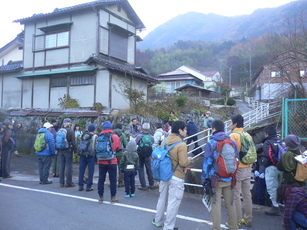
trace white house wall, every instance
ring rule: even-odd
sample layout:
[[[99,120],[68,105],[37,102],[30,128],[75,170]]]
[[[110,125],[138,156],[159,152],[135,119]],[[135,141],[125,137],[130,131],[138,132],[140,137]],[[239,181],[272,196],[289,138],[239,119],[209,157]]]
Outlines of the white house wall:
[[[96,90],[96,102],[98,102],[102,104],[104,106],[109,107],[109,72],[106,70],[100,70],[102,71],[97,71],[96,84],[97,85]]]
[[[28,68],[33,67],[33,55],[32,48],[33,38],[33,34],[35,34],[35,24],[31,22],[31,24],[29,21],[25,27],[24,44],[24,58],[23,60],[24,64],[24,68]]]
[[[36,108],[48,108],[49,106],[49,101],[48,103],[49,97],[49,78],[41,78],[39,79],[35,79],[34,84],[34,86],[33,91],[34,89],[33,96],[33,107]]]
[[[2,62],[5,66],[9,61],[18,61],[22,60],[23,56],[23,50],[18,48],[21,46],[19,45],[14,44],[11,46],[13,46],[11,50],[7,53],[3,55],[0,54],[0,61],[1,61],[0,65],[2,65]]]
[[[22,80],[23,95],[22,98],[22,107],[25,108],[31,108],[32,93],[32,89],[33,81],[32,79],[24,79],[26,80]]]
[[[46,52],[45,58],[46,56],[46,65],[59,65],[64,63],[68,63],[69,57],[69,50],[67,49],[57,49],[55,50],[48,50],[50,51]]]
[[[67,87],[53,87],[55,88],[51,88],[50,103],[50,108],[59,108],[59,100],[57,99],[62,98],[63,98],[64,95],[67,94]]]
[[[20,107],[21,102],[20,100],[21,96],[20,91],[21,82],[20,82],[15,78],[14,78],[12,74],[9,74],[4,77],[1,78],[1,89],[3,89],[3,92],[1,92],[2,101],[3,107],[7,108],[12,107]],[[3,88],[2,86],[3,83]]]
[[[69,89],[69,93],[71,97],[72,98],[77,99],[78,103],[79,103],[80,107],[84,107],[93,106],[94,100],[94,85],[87,85],[83,86],[71,86]]]

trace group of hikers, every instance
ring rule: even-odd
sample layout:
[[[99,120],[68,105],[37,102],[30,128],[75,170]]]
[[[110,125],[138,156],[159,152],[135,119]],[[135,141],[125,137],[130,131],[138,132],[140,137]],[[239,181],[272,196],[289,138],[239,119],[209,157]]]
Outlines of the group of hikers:
[[[252,196],[250,188],[251,173],[254,172],[257,204],[265,205],[266,194],[269,194],[272,207],[269,211],[265,212],[266,215],[277,216],[284,213],[283,227],[287,230],[301,228],[307,228],[307,195],[303,187],[305,183],[307,172],[307,168],[296,161],[295,157],[301,155],[299,138],[292,134],[285,137],[284,142],[277,136],[276,128],[272,126],[264,127],[265,137],[261,144],[255,145],[252,138],[244,129],[244,118],[240,115],[232,115],[230,127],[232,131],[228,136],[225,132],[225,123],[220,120],[214,120],[209,110],[202,117],[203,128],[210,131],[212,135],[206,144],[204,148],[198,148],[197,139],[198,127],[192,120],[180,121],[171,110],[169,119],[156,123],[154,129],[154,135],[150,134],[150,124],[146,122],[141,125],[135,117],[131,121],[128,139],[120,123],[113,125],[108,121],[102,122],[99,134],[96,125],[90,123],[83,132],[78,124],[74,126],[70,118],[64,118],[62,127],[58,126],[56,120],[45,122],[38,132],[34,146],[38,160],[40,184],[51,184],[49,177],[49,171],[53,162],[53,177],[59,177],[60,187],[75,187],[72,178],[73,155],[77,154],[79,159],[78,191],[93,191],[93,180],[95,163],[98,163],[99,172],[98,185],[98,202],[103,204],[106,177],[108,173],[110,183],[111,203],[120,202],[116,195],[118,187],[125,187],[125,198],[136,197],[135,176],[139,176],[140,185],[138,189],[143,190],[159,188],[159,197],[156,208],[157,212],[151,223],[166,230],[175,229],[176,217],[184,192],[185,169],[193,162],[193,158],[188,155],[188,144],[192,142],[204,157],[202,167],[201,182],[204,188],[204,193],[212,202],[210,209],[212,216],[212,229],[217,230],[221,229],[221,205],[223,197],[229,220],[224,224],[231,230],[239,229],[241,226],[252,227],[253,217]],[[165,180],[161,179],[157,184],[155,181],[153,165],[155,150],[166,150],[171,161],[171,176]],[[7,128],[2,133],[2,178],[10,178],[9,172],[4,170],[7,164],[5,154],[8,139],[5,133],[13,129],[11,122],[6,120]],[[146,183],[145,175],[147,175],[148,183]],[[187,143],[183,140],[187,137]],[[199,155],[193,151],[193,155]]]

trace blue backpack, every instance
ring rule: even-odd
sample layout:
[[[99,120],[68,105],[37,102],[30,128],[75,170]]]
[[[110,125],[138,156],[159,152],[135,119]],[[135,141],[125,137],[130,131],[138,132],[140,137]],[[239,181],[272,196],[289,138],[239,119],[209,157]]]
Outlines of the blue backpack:
[[[58,149],[67,149],[69,148],[69,144],[66,137],[67,135],[67,130],[65,128],[61,128],[56,134],[56,138],[55,142],[57,150]]]
[[[99,161],[100,160],[110,160],[114,158],[115,157],[115,153],[112,148],[111,141],[112,143],[112,138],[111,140],[112,134],[110,133],[103,133],[99,135],[98,138],[96,145],[96,155]]]
[[[166,181],[170,179],[173,175],[179,163],[178,163],[175,168],[173,172],[172,167],[172,160],[169,154],[168,153],[174,146],[183,141],[180,141],[173,144],[167,148],[166,149],[166,144],[164,140],[164,146],[163,148],[159,147],[155,148],[152,154],[153,159],[152,164],[152,169],[154,178],[159,180]]]

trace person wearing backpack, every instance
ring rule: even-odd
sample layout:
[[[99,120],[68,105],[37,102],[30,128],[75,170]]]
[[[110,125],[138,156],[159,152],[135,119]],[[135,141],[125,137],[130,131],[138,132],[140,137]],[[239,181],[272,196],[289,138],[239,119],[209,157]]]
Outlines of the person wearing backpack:
[[[2,135],[2,143],[1,170],[1,174],[2,178],[9,178],[13,177],[10,175],[10,168],[12,149],[14,144],[12,141],[12,134],[13,124],[11,120],[7,119],[4,122],[5,128]]]
[[[51,168],[52,158],[55,153],[55,149],[54,138],[51,132],[50,131],[53,126],[48,122],[47,122],[43,124],[43,128],[39,129],[34,146],[35,150],[36,150],[36,154],[38,157],[38,164],[39,172],[40,184],[50,184],[53,182],[49,180],[48,181],[50,166]]]
[[[65,118],[63,121],[63,126],[56,134],[56,149],[58,152],[60,159],[60,176],[59,180],[60,184],[60,187],[75,187],[75,185],[72,181],[72,174],[73,170],[72,166],[73,152],[76,152],[76,145],[74,133],[73,129],[71,128],[72,124],[72,122],[70,118]]]
[[[236,175],[236,185],[234,189],[234,203],[236,208],[237,218],[237,222],[238,226],[243,224],[247,227],[252,227],[252,197],[250,189],[250,179],[251,175],[252,167],[257,158],[257,152],[251,137],[248,133],[244,131],[243,126],[244,128],[244,119],[242,115],[237,114],[231,117],[230,130],[231,128],[232,132],[229,136],[236,141],[239,152],[239,159],[240,161],[238,171]],[[240,194],[242,194],[244,202],[243,203],[244,215],[242,215],[242,207]],[[253,152],[244,151],[245,146],[249,148],[253,148]],[[252,161],[247,162],[242,159],[247,157]],[[244,141],[249,138],[250,144],[248,141]],[[249,152],[252,156],[248,156]],[[244,145],[243,140],[245,143]]]
[[[54,177],[59,177],[60,163],[59,155],[57,151],[57,149],[53,158],[52,168],[53,176]],[[52,119],[50,123],[53,125],[53,126],[50,131],[52,134],[54,138],[55,141],[56,138],[56,134],[59,128],[58,124],[57,126],[57,121],[54,119]]]
[[[139,156],[139,179],[141,184],[142,185],[138,187],[138,189],[143,190],[147,190],[144,167],[145,165],[146,173],[148,178],[149,186],[150,189],[154,189],[158,187],[154,184],[154,182],[151,164],[152,146],[154,142],[154,137],[149,134],[150,124],[145,122],[142,126],[142,134],[139,134],[136,138],[136,142],[138,146],[137,151],[137,152]]]
[[[120,172],[120,169],[119,164],[121,160],[122,155],[123,157],[123,152],[126,147],[128,142],[125,134],[122,130],[122,124],[118,123],[116,124],[115,125],[115,129],[112,131],[116,134],[117,134],[120,139],[120,149],[116,152],[116,156],[118,163],[118,187],[124,187],[124,174]]]
[[[89,124],[86,132],[82,133],[80,138],[79,145],[77,153],[80,157],[79,170],[79,179],[78,183],[79,187],[79,191],[83,191],[84,189],[84,176],[86,168],[88,168],[88,175],[86,183],[86,191],[91,191],[93,190],[92,186],[93,182],[94,168],[95,166],[96,152],[95,152],[97,136],[94,132],[96,128],[94,124]]]
[[[201,119],[203,123],[203,128],[206,129],[211,128],[212,124],[212,123],[214,120],[215,119],[211,116],[211,112],[209,111],[208,111],[204,114],[206,115],[202,114],[201,118],[203,119]]]
[[[200,153],[202,152],[202,148],[197,148],[199,147],[198,142],[198,136],[194,134],[198,133],[198,129],[196,125],[193,121],[189,120],[186,121],[187,125],[186,127],[187,129],[187,136],[191,136],[193,137],[189,137],[187,141],[187,145],[189,145],[193,140],[194,144],[194,149],[197,149],[193,151],[193,155],[195,156]]]
[[[181,141],[186,137],[186,125],[184,121],[175,121],[172,126],[172,133],[167,137],[166,142],[167,147],[169,147],[177,142],[180,142],[170,149],[168,153],[172,160],[172,167],[174,171],[173,175],[170,180],[165,181],[161,180],[159,186],[159,197],[157,205],[155,218],[152,220],[152,224],[158,227],[164,226],[163,230],[176,229],[175,227],[176,217],[183,197],[184,191],[184,183],[185,173],[184,169],[191,164],[191,158],[189,158],[187,152],[187,144]],[[166,210],[166,216],[164,214]]]
[[[281,184],[286,184],[290,185],[294,184],[296,186],[303,186],[304,182],[297,181],[295,178],[297,166],[298,162],[296,161],[294,157],[300,155],[301,151],[297,148],[300,144],[300,140],[299,139],[296,135],[290,134],[289,135],[285,137],[284,141],[287,148],[287,151],[282,154],[280,159],[278,163],[277,164],[277,168],[278,170],[283,172],[283,175]]]
[[[114,133],[112,129],[112,125],[109,121],[105,121],[102,125],[102,130],[98,137],[96,145],[96,154],[98,161],[99,168],[98,191],[99,199],[99,203],[103,203],[104,197],[104,185],[107,172],[109,175],[110,186],[111,198],[111,203],[116,203],[120,201],[116,197],[117,187],[116,189],[117,171],[117,166],[118,164],[117,159],[115,156],[116,151],[120,149],[120,138]]]
[[[237,168],[238,149],[235,141],[227,136],[225,132],[225,124],[220,120],[214,120],[212,124],[212,135],[210,140],[205,144],[204,159],[202,169],[201,179],[205,189],[206,194],[213,196],[212,208],[211,212],[212,216],[212,230],[220,230],[221,218],[221,196],[223,195],[228,216],[228,227],[230,230],[234,230],[238,229],[236,212],[233,200],[233,188],[235,185],[235,175]]]
[[[267,190],[270,196],[272,203],[272,208],[264,214],[268,215],[277,216],[281,215],[280,209],[276,199],[276,192],[278,187],[281,183],[282,179],[282,171],[277,170],[277,164],[279,160],[278,155],[279,150],[278,143],[282,144],[281,139],[277,137],[277,132],[275,126],[268,126],[264,128],[265,137],[262,141],[264,154],[265,178]]]
[[[124,174],[124,179],[126,198],[135,197],[135,176],[137,175],[139,166],[139,157],[137,153],[136,152],[137,146],[135,141],[131,140],[127,145],[127,146],[124,152],[119,165],[121,173]]]

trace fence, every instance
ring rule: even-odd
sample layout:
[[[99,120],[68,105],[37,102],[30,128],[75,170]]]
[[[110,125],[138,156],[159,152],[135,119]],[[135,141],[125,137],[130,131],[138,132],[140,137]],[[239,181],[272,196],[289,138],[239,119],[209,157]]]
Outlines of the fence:
[[[298,136],[301,140],[307,140],[307,98],[303,99],[283,99],[282,108],[282,138],[283,138],[289,134],[294,134]]]

